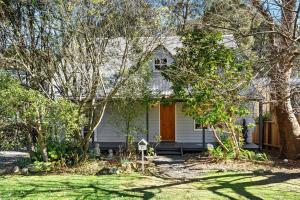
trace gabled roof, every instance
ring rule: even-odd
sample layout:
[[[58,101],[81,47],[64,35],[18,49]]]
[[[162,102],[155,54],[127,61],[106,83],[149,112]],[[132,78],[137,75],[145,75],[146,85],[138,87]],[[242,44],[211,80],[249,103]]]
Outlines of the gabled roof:
[[[176,48],[184,47],[181,41],[179,36],[171,36],[169,37],[162,37],[160,41],[160,45],[164,46],[172,55],[175,55],[176,53]],[[234,36],[232,35],[223,35],[223,42],[225,45],[226,46],[230,48],[237,48],[237,45],[234,39]]]
[[[160,74],[161,73],[153,73],[152,77],[149,83],[149,89],[152,91],[153,95],[169,96],[172,95],[172,83],[164,79]],[[162,37],[158,43],[158,47],[162,47],[163,49],[168,51],[171,55],[172,56],[176,55],[177,48],[180,48],[184,46],[180,40],[180,37],[176,36],[172,36],[170,37]],[[232,48],[237,48],[233,35],[223,35],[223,42],[227,47]]]

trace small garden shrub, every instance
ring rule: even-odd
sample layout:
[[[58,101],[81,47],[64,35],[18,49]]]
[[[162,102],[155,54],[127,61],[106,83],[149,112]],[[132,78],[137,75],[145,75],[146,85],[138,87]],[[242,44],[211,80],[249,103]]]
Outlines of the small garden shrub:
[[[52,163],[50,162],[43,162],[35,161],[33,164],[34,169],[33,169],[35,173],[47,172],[51,171],[52,167]]]
[[[267,161],[269,160],[267,155],[264,153],[257,153],[253,151],[246,150],[242,150],[241,153],[241,159],[245,160],[256,161]]]
[[[234,151],[229,139],[228,139],[224,137],[223,139],[223,143],[225,147],[230,151],[226,152],[225,152],[223,148],[220,146],[218,146],[214,148],[208,148],[208,151],[211,157],[216,161],[224,161],[234,159],[236,159],[235,155],[235,151]],[[241,149],[238,160],[239,159],[253,161],[268,161],[268,156],[264,153],[256,153],[256,152],[243,149]]]
[[[155,149],[153,147],[149,146],[148,145],[147,152],[147,156],[155,156]]]
[[[21,150],[25,148],[26,148],[26,139],[24,131],[26,131],[27,130],[22,130],[22,128],[20,125],[16,124],[12,124],[2,127],[0,125],[0,149],[3,150]]]
[[[49,159],[50,162],[56,162],[57,165],[61,165],[62,167],[67,165],[68,166],[76,165],[79,162],[80,158],[78,150],[78,148],[74,143],[67,141],[63,141],[49,140],[47,144],[47,147]]]

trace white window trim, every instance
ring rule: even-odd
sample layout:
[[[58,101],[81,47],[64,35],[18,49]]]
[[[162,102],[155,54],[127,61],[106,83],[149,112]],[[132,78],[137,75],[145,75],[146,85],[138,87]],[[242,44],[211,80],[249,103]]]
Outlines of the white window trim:
[[[199,129],[196,129],[196,120],[192,120],[194,121],[193,126],[194,132],[198,132],[203,130],[203,128]]]
[[[153,64],[152,69],[153,67],[153,72],[161,72],[161,70],[157,70],[155,67],[156,63],[155,65],[155,60],[158,59],[161,61],[162,59],[166,59],[167,61],[166,65],[165,63],[164,65],[168,66],[169,64],[169,60],[167,56],[164,57],[160,56],[156,56],[153,60]],[[160,66],[163,64],[159,64]]]
[[[194,132],[200,132],[201,131],[202,133],[203,129],[204,128],[196,129],[195,126],[196,124],[196,120],[194,120],[193,127]],[[206,129],[206,130],[210,130],[210,126],[209,125]]]

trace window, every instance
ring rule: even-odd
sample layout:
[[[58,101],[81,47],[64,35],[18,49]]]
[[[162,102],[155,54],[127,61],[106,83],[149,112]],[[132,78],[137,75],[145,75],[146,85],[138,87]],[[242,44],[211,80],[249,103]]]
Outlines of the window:
[[[208,126],[203,126],[202,124],[197,122],[194,120],[194,131],[202,131],[203,128],[206,129],[210,128],[208,127],[210,126],[206,127]]]
[[[154,62],[154,70],[157,71],[161,70],[162,69],[167,66],[168,62],[167,58],[156,58]]]

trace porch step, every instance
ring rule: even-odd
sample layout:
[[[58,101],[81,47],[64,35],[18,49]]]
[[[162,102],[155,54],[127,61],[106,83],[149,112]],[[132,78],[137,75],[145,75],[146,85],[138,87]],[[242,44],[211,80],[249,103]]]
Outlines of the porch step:
[[[182,155],[182,152],[178,151],[170,150],[160,150],[156,151],[156,154],[159,155]]]

